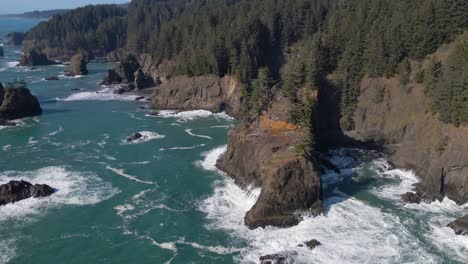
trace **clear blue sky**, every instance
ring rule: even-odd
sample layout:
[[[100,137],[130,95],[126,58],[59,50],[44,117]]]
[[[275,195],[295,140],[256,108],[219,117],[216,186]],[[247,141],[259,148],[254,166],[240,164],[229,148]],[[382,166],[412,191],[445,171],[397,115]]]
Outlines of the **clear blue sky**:
[[[0,0],[0,14],[11,14],[20,13],[37,10],[63,9],[73,8],[90,4],[94,4],[109,3],[109,4],[124,3],[130,2],[130,0]]]

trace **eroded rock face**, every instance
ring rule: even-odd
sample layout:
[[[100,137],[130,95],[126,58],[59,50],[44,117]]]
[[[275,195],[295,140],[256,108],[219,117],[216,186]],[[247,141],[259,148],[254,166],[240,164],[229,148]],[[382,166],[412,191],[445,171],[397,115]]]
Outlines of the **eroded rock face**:
[[[454,221],[447,225],[448,227],[452,228],[457,235],[461,235],[468,236],[468,215],[466,215]]]
[[[303,145],[304,133],[302,129],[287,122],[287,114],[292,105],[285,97],[277,97],[272,103],[271,108],[267,111],[255,122],[242,124],[230,131],[228,135],[228,150],[218,162],[217,166],[235,180],[238,185],[245,187],[250,186],[261,187],[261,193],[256,203],[247,213],[244,219],[247,226],[252,229],[260,227],[272,226],[285,227],[298,224],[300,219],[294,212],[305,211],[315,214],[322,213],[322,199],[321,182],[318,167],[314,158],[306,158],[301,149]]]
[[[152,96],[152,107],[158,109],[191,110],[196,110],[201,109],[216,112],[220,112],[224,111],[230,115],[235,117],[239,115],[241,106],[241,86],[237,81],[230,77],[220,78],[214,75],[208,75],[210,76],[190,77],[183,76],[170,79],[156,88]]]
[[[104,79],[100,84],[103,85],[108,85],[124,83],[133,83],[135,80],[135,73],[140,67],[139,63],[134,55],[126,55],[125,57],[115,69],[109,70],[106,72]]]
[[[5,119],[10,120],[39,115],[43,112],[38,101],[35,96],[31,95],[30,91],[26,88],[4,88],[0,86],[0,119]]]
[[[12,32],[7,35],[8,40],[7,44],[9,45],[13,45],[20,46],[22,43],[25,37],[25,33],[21,32]]]
[[[466,127],[456,127],[442,122],[429,111],[429,103],[424,91],[424,85],[414,82],[410,84],[413,88],[409,93],[405,91],[397,78],[365,78],[361,84],[361,93],[354,117],[355,133],[359,135],[363,140],[380,142],[389,148],[392,162],[398,167],[412,169],[421,178],[421,182],[416,185],[415,191],[419,198],[414,195],[402,197],[410,201],[421,199],[425,201],[432,201],[439,200],[446,196],[460,204],[466,203],[468,199],[468,131]],[[386,87],[382,102],[374,101],[376,87],[382,86]]]
[[[67,75],[70,76],[82,75],[86,75],[88,74],[87,65],[87,56],[81,53],[72,57]]]
[[[134,80],[135,78],[135,87],[138,91],[139,90],[147,88],[154,87],[156,84],[152,78],[146,75],[145,74],[141,68],[135,72]]]
[[[19,65],[22,66],[36,66],[51,65],[58,64],[54,61],[52,61],[48,59],[46,55],[35,50],[32,50],[25,52],[25,54],[21,57]]]
[[[34,198],[45,197],[53,194],[56,191],[51,187],[44,184],[37,184],[33,185],[30,183],[22,180],[20,181],[11,181],[6,184],[0,185],[0,206],[10,203],[14,203],[19,201],[25,199],[33,197]]]

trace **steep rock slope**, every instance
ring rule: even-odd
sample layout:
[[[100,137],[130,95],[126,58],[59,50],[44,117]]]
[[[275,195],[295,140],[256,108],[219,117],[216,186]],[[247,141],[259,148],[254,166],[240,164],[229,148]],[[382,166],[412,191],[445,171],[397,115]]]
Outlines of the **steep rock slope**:
[[[428,98],[425,93],[426,85],[416,82],[416,73],[428,68],[429,58],[421,63],[413,62],[409,83],[404,86],[398,78],[364,78],[360,85],[361,91],[354,117],[355,135],[366,141],[375,141],[383,143],[387,147],[396,166],[404,168],[413,169],[422,180],[417,186],[416,191],[424,200],[431,201],[446,196],[460,204],[466,203],[468,199],[468,127],[462,125],[458,127],[443,122],[430,111]],[[450,47],[445,46],[431,56],[443,61],[447,57]]]
[[[252,229],[269,225],[284,227],[297,224],[300,219],[296,213],[303,211],[311,212],[316,214],[322,211],[321,179],[314,158],[308,158],[304,156],[302,150],[304,135],[303,129],[288,122],[287,114],[293,106],[286,97],[277,96],[273,101],[270,108],[266,111],[254,122],[242,124],[229,132],[228,150],[219,161],[217,166],[235,180],[238,185],[245,186],[261,187],[261,193],[256,203],[248,212],[245,217],[245,224]]]

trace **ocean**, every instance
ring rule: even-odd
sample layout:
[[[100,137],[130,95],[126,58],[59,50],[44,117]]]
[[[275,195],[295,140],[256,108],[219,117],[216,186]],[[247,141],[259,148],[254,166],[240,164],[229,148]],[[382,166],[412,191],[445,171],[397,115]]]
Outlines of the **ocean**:
[[[339,149],[320,154],[342,169],[340,175],[328,170],[323,176],[326,214],[316,217],[304,216],[305,220],[295,227],[248,230],[243,223],[243,216],[255,202],[260,189],[243,190],[215,167],[215,162],[226,150],[227,132],[239,122],[222,113],[218,114],[200,110],[183,112],[164,111],[158,116],[151,116],[147,101],[136,101],[133,94],[114,95],[111,88],[101,87],[97,84],[114,64],[88,63],[89,75],[72,78],[63,76],[66,66],[50,66],[33,68],[15,67],[21,54],[20,47],[5,46],[6,57],[0,57],[0,82],[5,83],[24,79],[32,93],[38,97],[44,112],[42,116],[17,120],[17,128],[0,127],[0,185],[13,179],[48,184],[57,189],[57,193],[47,198],[26,200],[0,207],[0,263],[259,263],[260,255],[282,253],[292,263],[468,263],[468,237],[457,236],[444,225],[468,212],[468,206],[459,206],[449,199],[431,204],[403,205],[398,198],[419,180],[413,172],[391,167],[382,153],[353,149]],[[31,19],[0,18],[0,36],[4,39],[9,31],[25,31],[40,21]],[[316,238],[323,244],[312,251],[297,245]],[[126,139],[138,131],[144,138],[127,144]],[[45,81],[48,76],[59,76],[59,81]]]

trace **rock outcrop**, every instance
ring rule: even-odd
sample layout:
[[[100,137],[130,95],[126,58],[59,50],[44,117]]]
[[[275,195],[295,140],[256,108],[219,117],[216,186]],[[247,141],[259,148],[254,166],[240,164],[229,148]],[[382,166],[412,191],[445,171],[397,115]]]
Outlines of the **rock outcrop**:
[[[317,164],[313,157],[305,157],[303,150],[305,137],[303,129],[288,122],[287,114],[293,106],[286,97],[277,96],[272,102],[270,108],[266,111],[254,122],[242,124],[230,131],[228,135],[228,150],[218,162],[217,166],[235,180],[238,185],[245,187],[250,186],[261,187],[261,193],[256,203],[247,213],[244,219],[247,226],[252,229],[260,227],[272,226],[285,227],[298,224],[300,218],[296,213],[303,212],[318,214],[322,212],[322,196],[321,181]]]
[[[193,77],[180,76],[170,79],[156,88],[152,96],[152,107],[157,109],[192,110],[202,109],[214,112],[220,112],[224,111],[230,115],[236,117],[240,114],[241,102],[242,88],[239,82],[233,78],[229,77],[220,78],[214,75]]]
[[[448,227],[452,228],[457,235],[461,235],[468,236],[468,215],[466,215],[448,224],[447,227]]]
[[[42,184],[36,184],[34,185],[28,182],[22,180],[20,181],[11,181],[6,184],[0,185],[0,206],[10,203],[14,203],[19,201],[25,199],[33,197],[34,198],[45,197],[53,194],[55,191],[52,187]]]
[[[35,96],[31,95],[30,91],[26,88],[12,88],[14,87],[3,88],[0,84],[0,119],[5,119],[10,120],[39,115],[43,112],[38,101]]]
[[[72,57],[68,71],[66,75],[69,76],[83,75],[87,75],[88,74],[87,65],[87,56],[82,53],[80,53]]]
[[[123,60],[127,53],[127,51],[123,49],[117,49],[113,51],[112,51],[107,54],[107,61],[110,62],[119,62]]]
[[[142,89],[154,87],[156,84],[153,79],[145,74],[141,68],[135,72],[134,81],[135,79],[135,88],[138,90],[142,90]]]
[[[7,35],[8,40],[7,44],[10,45],[20,46],[22,43],[25,37],[25,33],[21,32],[12,32]]]
[[[20,61],[19,66],[39,66],[52,65],[57,64],[56,62],[48,59],[46,55],[33,49],[28,51],[21,57]]]
[[[125,56],[125,57],[116,68],[108,71],[105,75],[103,82],[101,82],[101,85],[109,85],[123,83],[133,83],[135,80],[135,74],[140,67],[140,65],[137,59],[134,55],[129,54]]]

